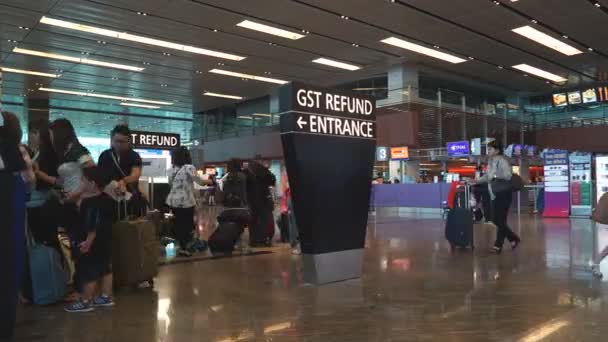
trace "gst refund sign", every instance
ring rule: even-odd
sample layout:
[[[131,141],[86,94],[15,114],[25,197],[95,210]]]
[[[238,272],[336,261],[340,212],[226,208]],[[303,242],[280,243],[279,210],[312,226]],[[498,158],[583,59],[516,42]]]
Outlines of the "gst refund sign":
[[[341,94],[336,91],[326,91],[322,89],[294,84],[293,88],[292,111],[297,113],[291,113],[290,129],[295,132],[369,139],[375,139],[375,101],[372,97],[347,94]]]
[[[180,134],[168,133],[147,132],[139,131],[131,131],[131,141],[134,147],[134,148],[153,149],[171,149],[176,148],[180,146]]]

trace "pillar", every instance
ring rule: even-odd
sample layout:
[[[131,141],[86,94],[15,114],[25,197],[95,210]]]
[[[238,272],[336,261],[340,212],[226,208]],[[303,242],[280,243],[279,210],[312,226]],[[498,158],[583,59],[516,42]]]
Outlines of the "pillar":
[[[387,74],[388,80],[388,96],[387,103],[394,103],[409,102],[417,100],[419,96],[419,78],[418,69],[416,66],[409,64],[401,64],[390,67]]]
[[[28,122],[31,122],[39,120],[49,120],[50,110],[50,105],[48,97],[44,98],[30,98],[28,97],[26,101],[28,118]]]

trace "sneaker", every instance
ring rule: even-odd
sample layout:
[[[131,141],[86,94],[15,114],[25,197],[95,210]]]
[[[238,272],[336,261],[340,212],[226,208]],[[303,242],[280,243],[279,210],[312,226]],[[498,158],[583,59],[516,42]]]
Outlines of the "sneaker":
[[[93,301],[93,306],[96,307],[110,307],[115,305],[115,302],[114,302],[112,297],[103,295],[96,297]]]
[[[67,312],[73,313],[90,312],[94,310],[92,303],[86,302],[82,300],[81,300],[74,302],[64,307],[64,310]]]
[[[301,255],[302,253],[299,247],[295,247],[297,248],[293,248],[291,252],[294,255]]]

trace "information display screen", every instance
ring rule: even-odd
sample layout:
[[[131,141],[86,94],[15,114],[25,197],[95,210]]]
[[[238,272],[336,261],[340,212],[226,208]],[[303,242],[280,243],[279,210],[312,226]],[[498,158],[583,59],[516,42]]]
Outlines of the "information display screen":
[[[574,92],[569,92],[568,95],[568,100],[569,104],[581,104],[582,102],[581,93],[578,91]]]
[[[596,90],[593,88],[592,88],[584,91],[583,90],[582,97],[583,103],[592,103],[597,102],[597,97]]]
[[[568,102],[566,93],[559,93],[557,94],[553,94],[553,105],[557,107],[567,106]]]
[[[546,217],[568,217],[570,207],[568,161],[568,152],[561,150],[550,150],[545,153],[544,168],[545,184],[545,208],[543,214]]]

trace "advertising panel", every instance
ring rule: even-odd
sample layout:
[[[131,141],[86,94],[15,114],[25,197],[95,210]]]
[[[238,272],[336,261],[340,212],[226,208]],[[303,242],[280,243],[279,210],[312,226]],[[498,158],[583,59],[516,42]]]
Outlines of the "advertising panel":
[[[557,94],[553,94],[553,105],[557,107],[567,106],[568,102],[567,101],[567,94],[565,93],[559,93]]]
[[[470,152],[470,148],[469,143],[468,141],[459,141],[455,142],[448,142],[447,145],[447,152],[448,156],[454,157],[465,156],[469,156]]]
[[[597,190],[596,199],[598,202],[603,194],[608,193],[608,155],[596,156],[596,184]]]
[[[570,168],[570,190],[571,216],[590,216],[592,212],[592,193],[591,170],[592,155],[588,153],[575,152],[570,154],[569,160]]]
[[[391,159],[394,160],[405,160],[409,159],[409,149],[406,145],[405,147],[395,147],[391,148]]]
[[[545,206],[543,216],[548,217],[568,217],[570,206],[569,184],[568,163],[568,152],[563,150],[547,150],[544,155],[545,197]]]

